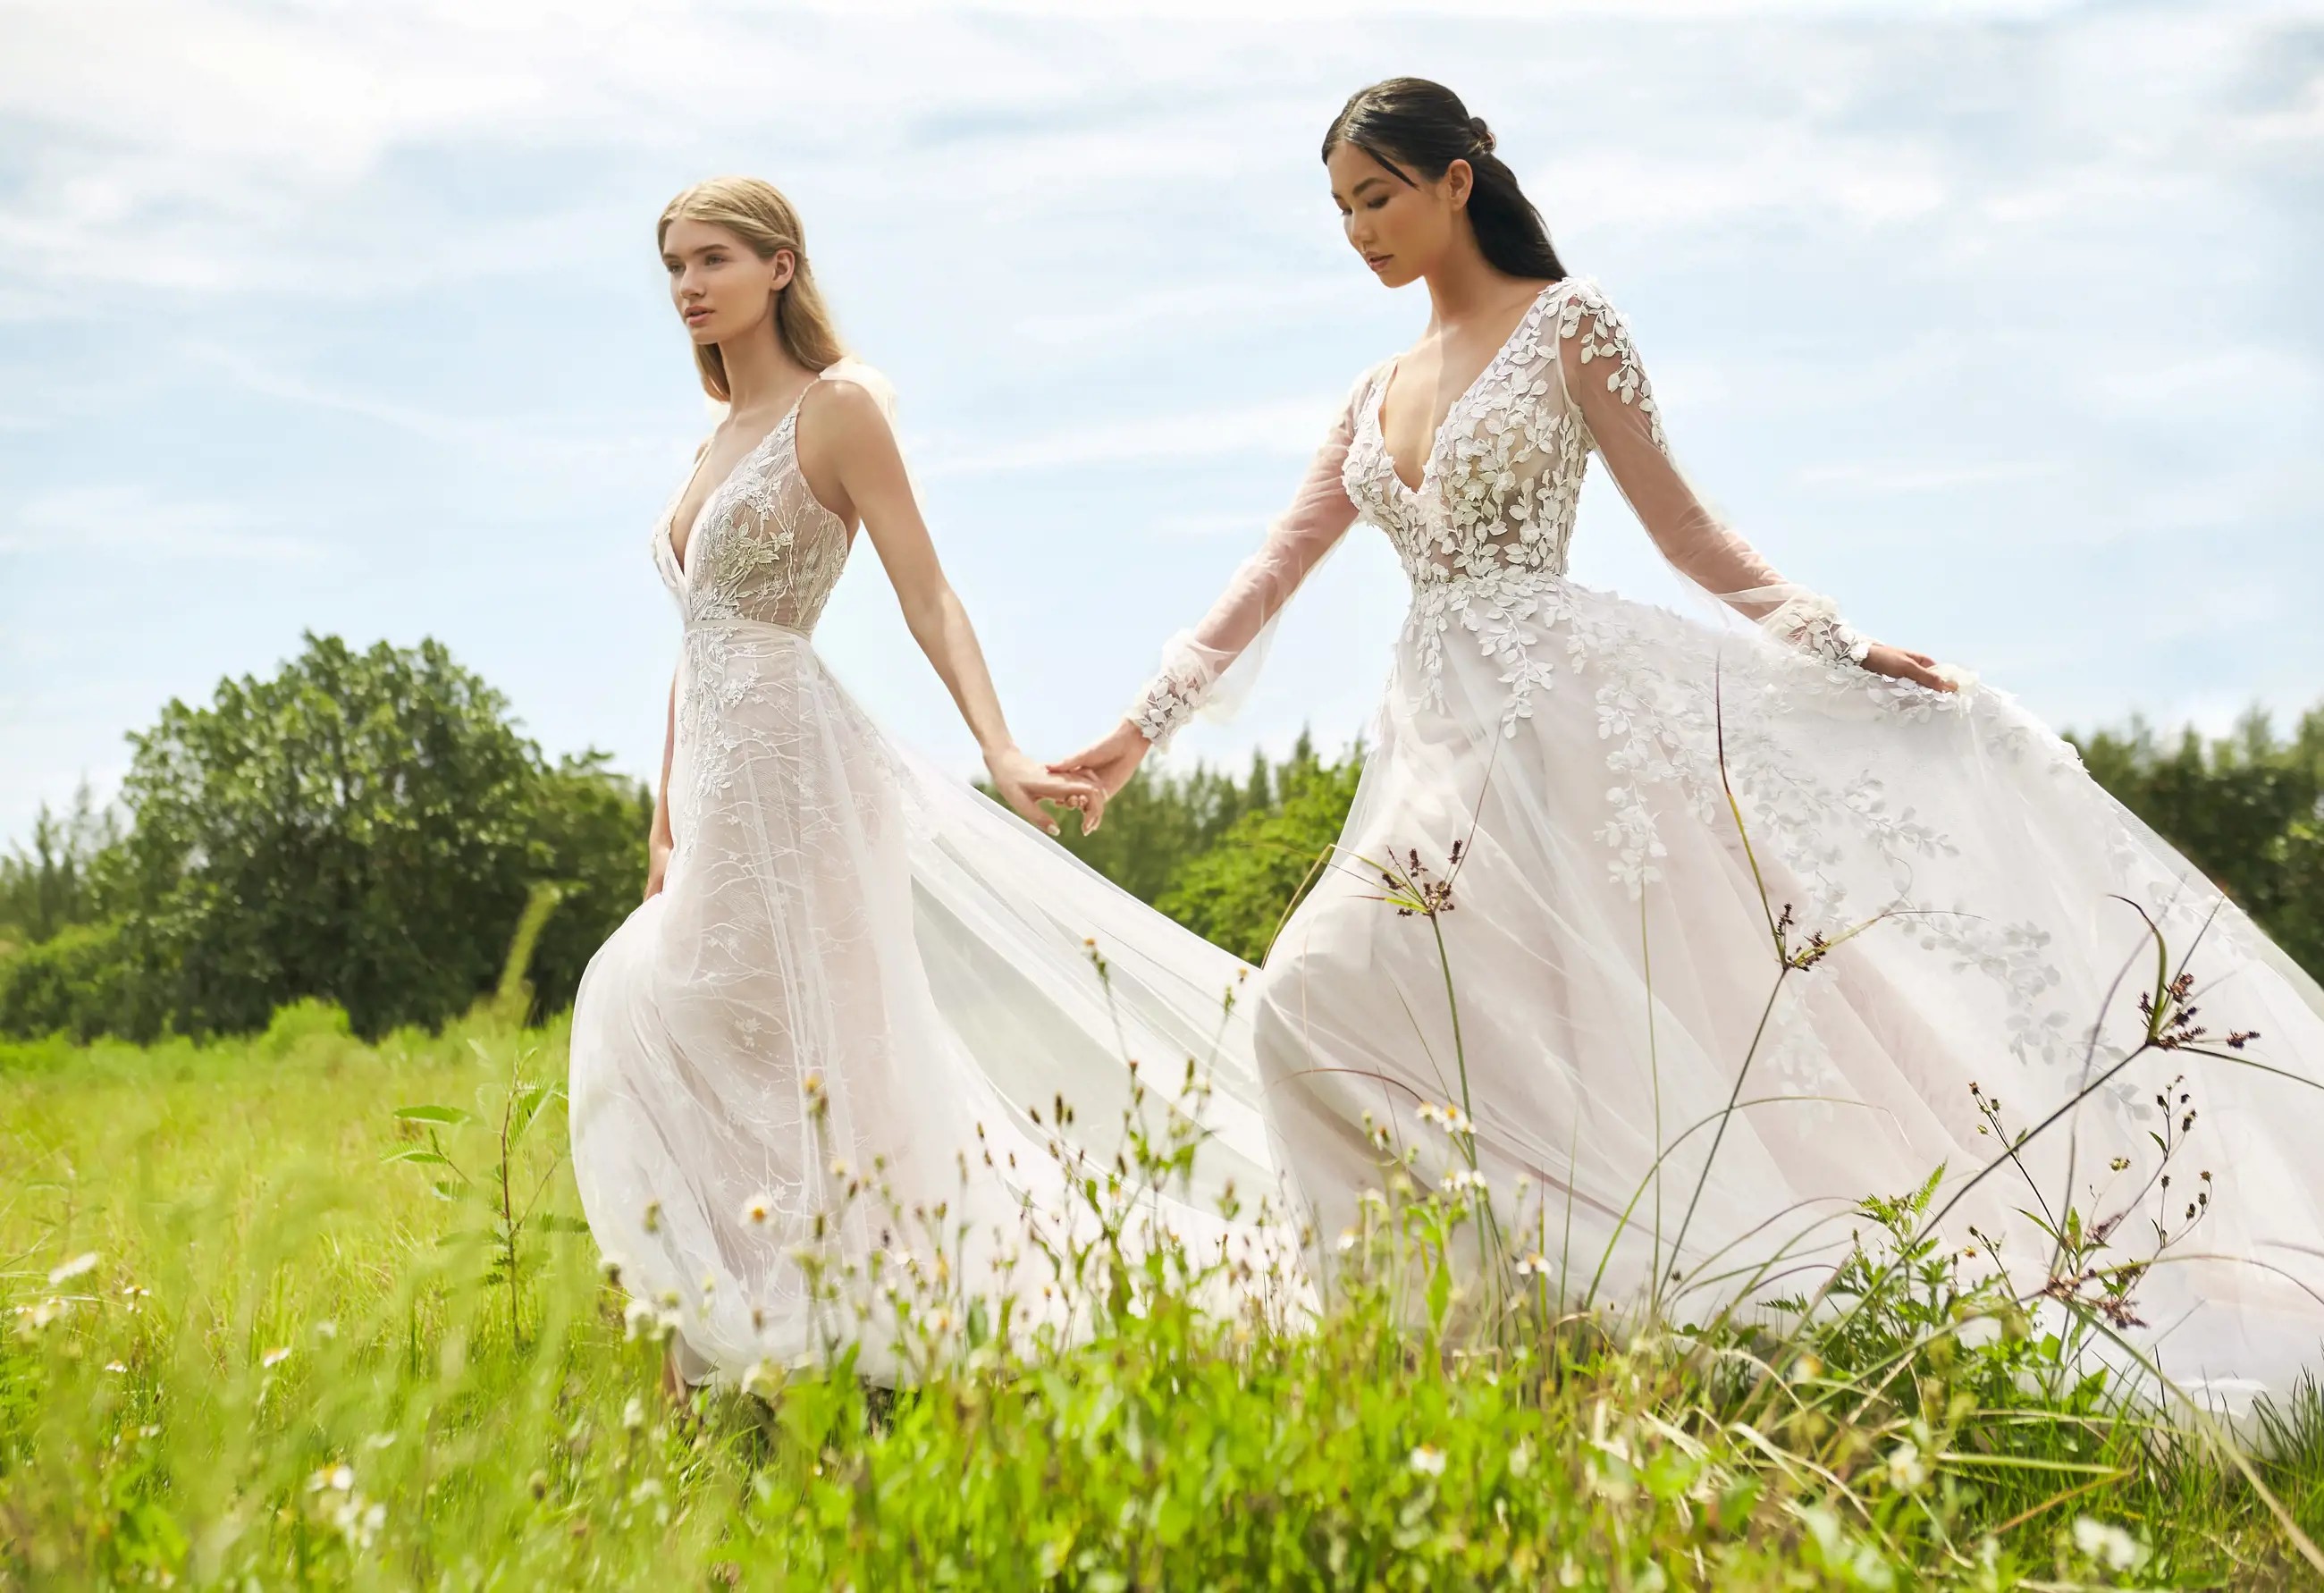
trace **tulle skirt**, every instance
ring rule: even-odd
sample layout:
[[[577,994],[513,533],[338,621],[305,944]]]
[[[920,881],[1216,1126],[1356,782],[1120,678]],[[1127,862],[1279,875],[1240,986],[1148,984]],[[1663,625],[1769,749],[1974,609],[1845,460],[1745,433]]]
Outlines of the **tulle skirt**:
[[[2235,1403],[2324,1359],[2323,993],[2190,865],[2086,776],[2073,750],[2000,692],[1976,684],[1952,695],[1874,677],[1538,575],[1419,586],[1342,844],[1254,981],[1259,1063],[1278,1149],[1332,1257],[1359,1232],[1390,1160],[1416,1146],[1423,1180],[1472,1176],[1468,1137],[1441,1128],[1448,1105],[1473,1122],[1473,1163],[1527,1261],[1536,1251],[1568,1301],[1659,1302],[1682,1322],[1737,1301],[1811,1294],[1849,1243],[1865,1198],[1908,1195],[1941,1165],[1931,1212],[1968,1187],[1941,1228],[1969,1279],[1997,1269],[2028,1295],[2049,1283],[2053,1246],[2029,1214],[2112,1223],[2101,1266],[2159,1256],[2124,1303],[2127,1336],[2179,1383]],[[2200,1006],[2198,1045],[2144,1050],[2159,969],[2169,1018]],[[2039,1130],[1971,1188],[2021,1130]]]
[[[637,1310],[671,1329],[687,1377],[742,1381],[756,1367],[797,1367],[859,1342],[858,1371],[890,1382],[902,1371],[910,1335],[890,1299],[941,1269],[955,1298],[1011,1304],[1022,1323],[1074,1329],[1049,1255],[1087,1230],[1091,1210],[1072,1178],[1113,1172],[1131,1121],[1158,1142],[1200,1135],[1191,1178],[1148,1194],[1143,1229],[1212,1259],[1226,1246],[1256,1275],[1298,1265],[1273,1229],[1217,1214],[1230,1183],[1250,1212],[1274,1183],[1244,1020],[1230,1010],[1243,964],[1138,903],[997,805],[888,740],[826,671],[805,635],[770,624],[697,622],[685,638],[669,796],[676,846],[662,890],[631,915],[586,971],[573,1017],[570,1094],[573,1165],[588,1225]],[[1209,1089],[1200,1099],[1182,1091],[1189,1062]]]

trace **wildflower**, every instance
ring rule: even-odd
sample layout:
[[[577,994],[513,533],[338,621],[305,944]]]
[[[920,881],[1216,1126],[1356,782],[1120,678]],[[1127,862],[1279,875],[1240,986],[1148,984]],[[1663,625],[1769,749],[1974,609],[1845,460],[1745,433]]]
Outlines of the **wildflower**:
[[[1430,1445],[1423,1444],[1412,1450],[1408,1458],[1408,1464],[1414,1471],[1432,1477],[1441,1476],[1445,1467],[1445,1457],[1443,1451]]]
[[[286,1360],[290,1353],[290,1348],[286,1346],[268,1349],[262,1355],[261,1361],[262,1367],[271,1369],[280,1365]]]
[[[645,1416],[643,1403],[638,1396],[632,1395],[626,1403],[622,1418],[622,1425],[626,1431],[636,1432],[644,1425]]]
[[[125,1374],[129,1369],[124,1363],[118,1360],[115,1360],[106,1363],[104,1369],[109,1373],[119,1374]]]
[[[625,1306],[623,1318],[625,1341],[643,1338],[651,1342],[659,1342],[676,1328],[677,1321],[676,1311],[661,1309],[647,1300],[632,1298]]]
[[[823,1076],[818,1070],[810,1070],[801,1078],[801,1088],[803,1092],[811,1096],[821,1093],[824,1087]]]
[[[1888,1454],[1886,1464],[1886,1474],[1891,1487],[1902,1492],[1916,1491],[1928,1481],[1928,1470],[1918,1446],[1909,1439],[1896,1445]]]
[[[2111,1160],[2109,1166],[2112,1171],[2118,1172],[2126,1170],[2131,1165],[2129,1157],[2125,1156],[2116,1156]]]
[[[773,1211],[772,1198],[769,1194],[761,1193],[751,1198],[744,1205],[742,1215],[745,1222],[753,1226],[762,1225],[770,1220]]]
[[[95,1267],[99,1258],[96,1251],[83,1253],[60,1265],[49,1273],[49,1284],[53,1286],[87,1273]]]
[[[1359,1241],[1360,1237],[1358,1232],[1353,1227],[1342,1229],[1338,1237],[1337,1247],[1339,1252],[1345,1253],[1352,1250]]]
[[[2113,1570],[2125,1571],[2134,1570],[2147,1558],[2147,1549],[2123,1528],[2086,1515],[2077,1518],[2071,1532],[2077,1547],[2085,1555]]]
[[[33,1305],[16,1305],[13,1311],[19,1319],[19,1334],[26,1337],[45,1328],[51,1322],[64,1316],[69,1311],[69,1303],[65,1297],[51,1295]]]
[[[1521,1276],[1530,1276],[1545,1275],[1550,1269],[1549,1265],[1540,1253],[1535,1252],[1519,1260],[1516,1265],[1515,1270]]]
[[[657,1200],[648,1202],[643,1213],[643,1227],[650,1235],[660,1231],[661,1203]]]
[[[844,1158],[835,1158],[830,1165],[830,1176],[835,1181],[845,1181],[851,1177],[851,1166]]]
[[[1446,1192],[1456,1196],[1472,1192],[1481,1196],[1487,1192],[1488,1182],[1481,1173],[1472,1169],[1462,1168],[1450,1173],[1443,1181],[1443,1187]]]

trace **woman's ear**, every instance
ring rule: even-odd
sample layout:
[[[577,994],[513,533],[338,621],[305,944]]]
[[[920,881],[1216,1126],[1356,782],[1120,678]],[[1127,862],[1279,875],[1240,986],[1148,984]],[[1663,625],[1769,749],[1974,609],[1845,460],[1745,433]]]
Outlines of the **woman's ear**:
[[[1446,196],[1453,209],[1464,209],[1474,187],[1473,167],[1464,159],[1456,159],[1450,162],[1443,179]]]
[[[789,249],[779,249],[769,263],[772,269],[770,285],[770,291],[779,291],[788,285],[796,274],[797,255]]]

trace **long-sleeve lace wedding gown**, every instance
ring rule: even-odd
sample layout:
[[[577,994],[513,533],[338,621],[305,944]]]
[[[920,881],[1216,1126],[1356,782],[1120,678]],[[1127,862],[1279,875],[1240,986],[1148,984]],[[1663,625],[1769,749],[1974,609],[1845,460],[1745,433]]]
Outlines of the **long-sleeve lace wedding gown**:
[[[1715,1298],[1810,1288],[1861,1198],[1907,1193],[1941,1162],[1949,1192],[1997,1156],[1979,1104],[1997,1099],[2009,1132],[2033,1128],[2089,1079],[2104,1086],[2022,1152],[2040,1197],[2006,1167],[1978,1186],[1947,1221],[1950,1243],[1996,1234],[2014,1286],[2040,1289],[2052,1248],[2025,1214],[2071,1199],[2087,1222],[2118,1220],[2107,1265],[2165,1248],[2124,1306],[2169,1375],[2231,1400],[2324,1359],[2324,1100],[2310,1082],[2165,1049],[2105,1077],[2148,1031],[2137,999],[2155,992],[2155,949],[2135,902],[2192,977],[2209,1048],[2313,1079],[2324,1073],[2324,994],[2190,866],[2089,778],[2070,747],[1994,688],[1945,694],[1861,669],[1862,645],[1825,600],[1784,582],[1702,506],[1669,458],[1660,418],[1626,324],[1591,281],[1551,284],[1444,419],[1416,485],[1399,478],[1379,428],[1390,362],[1358,380],[1295,502],[1198,628],[1176,638],[1130,717],[1157,744],[1221,690],[1304,576],[1360,517],[1388,534],[1413,594],[1338,858],[1282,929],[1254,986],[1259,1064],[1279,1153],[1325,1237],[1357,1229],[1385,1155],[1418,1139],[1425,1170],[1466,1167],[1417,1108],[1462,1104],[1474,1121],[1476,1165],[1502,1202],[1529,1180],[1528,1234],[1579,1299],[1605,1258],[1600,1296],[1638,1298],[1657,1273],[1680,1320],[1700,1320]],[[1596,451],[1662,552],[1687,578],[1759,624],[1718,628],[1575,585],[1563,575],[1586,460]],[[1414,856],[1451,895],[1434,921],[1383,902],[1382,865],[1410,874]],[[1775,927],[1806,967],[1778,979]],[[1685,1211],[1718,1139],[1691,1227]]]
[[[572,1165],[591,1231],[636,1304],[674,1326],[680,1368],[692,1382],[813,1362],[836,1343],[860,1343],[859,1371],[887,1381],[899,1373],[899,1320],[883,1297],[942,1250],[954,1284],[973,1295],[1013,1295],[1028,1321],[1061,1309],[1028,1226],[1054,1244],[1086,1235],[1089,1207],[1069,1191],[1053,1142],[1102,1174],[1113,1163],[1135,1058],[1158,1087],[1147,1127],[1160,1139],[1182,1109],[1206,1134],[1192,1184],[1154,1192],[1146,1213],[1197,1253],[1223,1240],[1261,1270],[1271,1262],[1271,1232],[1220,1220],[1214,1196],[1238,1180],[1247,1201],[1275,1187],[1241,1023],[1222,1024],[1222,1006],[1243,965],[1129,897],[996,804],[885,737],[825,668],[809,637],[850,552],[850,529],[813,495],[798,469],[795,408],[706,499],[679,563],[671,539],[675,496],[652,529],[651,554],[684,621],[668,795],[675,844],[663,889],[635,910],[586,970],[573,1017],[570,1073]],[[1171,1098],[1188,1058],[1208,1071],[1207,1101]],[[826,372],[886,392],[876,374],[849,361]],[[1075,1114],[1061,1137],[1052,1104],[1061,1095]]]

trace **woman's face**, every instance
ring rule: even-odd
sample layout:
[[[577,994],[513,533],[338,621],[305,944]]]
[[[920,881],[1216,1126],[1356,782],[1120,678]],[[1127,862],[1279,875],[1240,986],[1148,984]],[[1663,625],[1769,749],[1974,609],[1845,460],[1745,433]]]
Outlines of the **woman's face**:
[[[1408,182],[1368,152],[1347,142],[1334,145],[1326,161],[1333,196],[1342,217],[1344,235],[1375,274],[1388,287],[1400,287],[1422,277],[1442,259],[1456,236],[1473,177],[1466,161],[1453,161],[1440,179]]]
[[[724,227],[682,216],[670,224],[662,239],[664,264],[669,272],[673,303],[696,345],[732,343],[752,332],[771,314],[775,292],[790,281],[796,258],[789,250],[778,250],[772,259],[761,260],[740,236]]]

